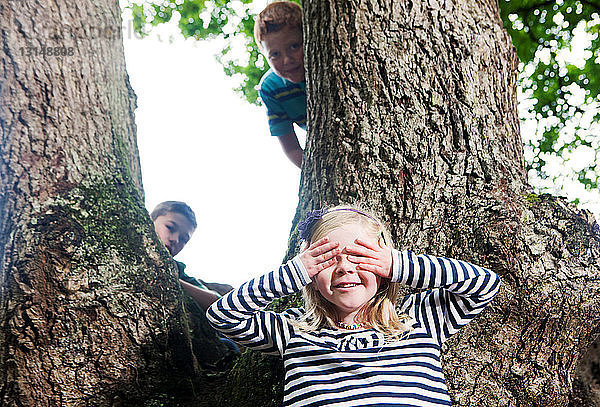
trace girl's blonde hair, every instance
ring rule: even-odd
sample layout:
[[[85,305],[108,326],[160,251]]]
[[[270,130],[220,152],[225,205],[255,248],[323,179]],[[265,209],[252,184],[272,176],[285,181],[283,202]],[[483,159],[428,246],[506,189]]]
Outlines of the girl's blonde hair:
[[[381,278],[379,287],[374,297],[364,305],[359,314],[362,320],[376,330],[384,334],[386,342],[392,342],[398,340],[411,329],[406,323],[409,318],[407,315],[399,315],[395,307],[399,294],[399,283],[392,282],[388,279]],[[369,234],[378,240],[381,236],[386,245],[391,248],[392,244],[391,236],[384,223],[368,210],[347,205],[341,205],[329,209],[322,217],[314,222],[310,228],[306,241],[308,245],[324,237],[337,228],[350,224],[358,224]],[[316,330],[327,327],[335,328],[337,316],[334,305],[324,298],[312,282],[304,287],[302,292],[305,306],[305,314],[298,320],[297,325],[303,330]]]

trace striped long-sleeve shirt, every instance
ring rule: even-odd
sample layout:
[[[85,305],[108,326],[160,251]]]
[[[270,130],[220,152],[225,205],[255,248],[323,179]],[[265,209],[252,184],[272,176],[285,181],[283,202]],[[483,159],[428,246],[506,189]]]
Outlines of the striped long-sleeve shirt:
[[[294,258],[277,270],[247,282],[212,305],[207,312],[208,318],[215,327],[226,335],[248,347],[271,353],[278,353],[283,357],[285,371],[284,406],[413,406],[418,407],[451,405],[440,361],[440,345],[478,314],[492,299],[499,289],[499,279],[496,274],[486,269],[461,261],[424,255],[416,255],[408,251],[393,251],[392,279],[424,291],[404,297],[400,309],[413,319],[412,330],[397,342],[385,343],[383,335],[372,329],[353,331],[326,329],[309,332],[300,329],[290,321],[302,314],[300,309],[289,310],[281,314],[263,310],[273,299],[296,292],[311,281],[299,258]]]

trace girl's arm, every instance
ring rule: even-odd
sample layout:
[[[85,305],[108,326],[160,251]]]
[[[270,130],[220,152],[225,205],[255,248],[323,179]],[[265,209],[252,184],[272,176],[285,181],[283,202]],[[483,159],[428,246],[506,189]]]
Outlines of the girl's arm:
[[[273,300],[296,292],[311,282],[311,277],[335,263],[335,257],[340,251],[337,243],[329,243],[328,239],[324,238],[313,244],[301,254],[276,270],[246,283],[239,288],[222,297],[207,309],[207,317],[214,327],[230,338],[246,346],[266,352],[283,354],[285,345],[290,337],[292,328],[287,319],[279,313],[262,310]]]
[[[207,316],[212,325],[218,330],[230,338],[246,346],[269,353],[283,353],[284,346],[290,336],[290,325],[284,317],[277,313],[263,310],[273,300],[299,291],[303,286],[309,283],[310,279],[300,259],[296,257],[276,270],[245,283],[237,289],[222,297],[208,308]]]
[[[428,290],[411,296],[412,302],[411,307],[415,312],[416,319],[429,326],[432,335],[442,343],[461,328],[482,311],[485,306],[490,302],[499,290],[500,278],[493,272],[486,269],[463,261],[427,255],[416,255],[409,251],[398,252],[392,249],[392,281],[397,281],[415,288]]]

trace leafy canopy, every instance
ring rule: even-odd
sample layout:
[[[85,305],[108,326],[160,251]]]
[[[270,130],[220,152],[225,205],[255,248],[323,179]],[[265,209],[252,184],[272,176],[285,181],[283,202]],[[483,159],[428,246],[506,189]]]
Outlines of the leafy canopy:
[[[600,169],[597,165],[600,155],[600,0],[499,0],[501,15],[505,27],[511,36],[521,62],[519,80],[520,108],[527,165],[534,183],[541,189],[557,189],[555,183],[564,184],[571,179],[583,184],[587,189],[598,188]],[[265,2],[255,4],[250,0],[155,0],[144,3],[130,3],[128,7],[132,10],[134,27],[141,35],[148,34],[152,27],[172,20],[176,21],[183,36],[201,39],[223,39],[224,46],[217,58],[224,68],[225,74],[238,78],[239,86],[235,89],[251,103],[260,104],[256,85],[268,67],[266,59],[261,55],[253,39],[254,16],[265,6]]]
[[[523,134],[525,143],[528,167],[540,178],[554,181],[547,170],[550,161],[573,170],[572,176],[588,188],[598,188],[600,148],[600,0],[579,1],[561,0],[550,1],[530,0],[500,0],[501,16],[505,27],[511,36],[521,62],[519,86],[526,109],[520,109],[522,121],[534,120],[536,125],[534,134]]]

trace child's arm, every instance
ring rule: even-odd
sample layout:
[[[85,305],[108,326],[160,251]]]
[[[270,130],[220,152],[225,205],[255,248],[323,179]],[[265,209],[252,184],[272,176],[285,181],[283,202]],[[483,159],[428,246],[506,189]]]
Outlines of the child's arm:
[[[207,309],[207,317],[214,327],[230,338],[242,344],[268,353],[283,352],[284,344],[290,336],[290,325],[280,314],[262,310],[275,299],[294,293],[310,282],[302,264],[297,257],[286,264],[279,267],[279,269],[245,283],[239,288],[222,297]]]
[[[491,271],[462,261],[425,255],[416,255],[409,251],[400,252],[387,248],[380,239],[378,245],[357,239],[354,245],[347,249],[352,255],[347,258],[357,264],[357,269],[368,271],[395,282],[400,282],[415,288],[428,290],[408,297],[403,305],[409,308],[408,313],[419,322],[427,326],[432,336],[442,343],[482,311],[499,290],[499,277]]]
[[[293,127],[293,123],[286,110],[276,98],[272,97],[271,93],[265,90],[261,87],[259,91],[262,100],[267,110],[267,114],[269,122],[269,128],[272,136],[277,136],[284,152],[289,159],[299,168],[301,168],[303,152]]]
[[[409,251],[400,252],[392,250],[392,281],[397,281],[415,288],[429,289],[412,296],[416,317],[429,326],[432,335],[442,343],[461,328],[482,311],[498,292],[500,284],[500,279],[495,273],[489,270],[463,261],[426,255],[416,255]]]
[[[286,155],[290,160],[293,163],[299,168],[301,168],[302,161],[303,157],[303,151],[300,145],[296,134],[294,130],[289,133],[278,137],[283,150]]]
[[[230,338],[246,346],[270,353],[278,352],[283,355],[285,345],[290,337],[292,328],[286,318],[277,313],[263,310],[267,305],[275,299],[297,292],[304,286],[310,283],[313,275],[335,263],[335,256],[340,253],[336,243],[331,243],[325,238],[314,244],[301,254],[276,270],[245,283],[237,289],[222,297],[207,309],[207,317],[214,327]]]
[[[187,294],[193,298],[204,311],[213,303],[219,299],[219,295],[211,290],[201,288],[180,279],[180,283]]]

